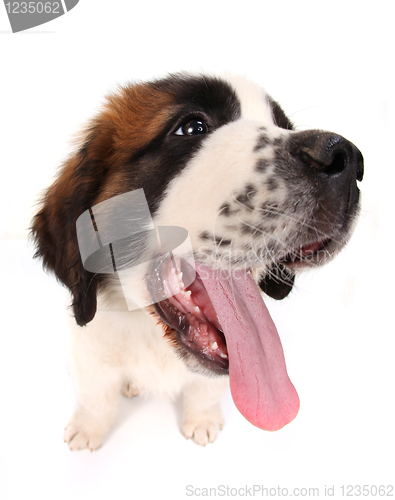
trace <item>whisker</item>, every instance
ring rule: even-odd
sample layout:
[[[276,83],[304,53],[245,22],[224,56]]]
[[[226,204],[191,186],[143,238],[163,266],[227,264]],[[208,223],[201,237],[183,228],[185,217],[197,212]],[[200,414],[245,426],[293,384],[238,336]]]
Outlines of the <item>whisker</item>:
[[[278,210],[274,208],[267,208],[263,209],[258,207],[256,209],[265,213],[268,214],[280,215],[287,219],[300,224],[301,228],[305,228],[314,231],[317,236],[317,240],[329,238],[340,245],[341,241],[334,238],[333,234],[329,234],[324,231],[320,230],[316,225],[311,224],[306,221],[306,217],[299,217],[295,215],[291,215],[282,211]],[[323,214],[322,215],[326,220],[326,222],[332,225],[333,224],[333,220]],[[335,224],[332,230],[341,229],[341,224]],[[320,219],[316,219],[316,224],[324,223],[324,221]]]
[[[218,211],[215,218],[213,222],[213,234],[214,244],[216,248],[216,250],[219,249],[220,244],[225,237],[225,234],[221,239],[221,240],[219,244],[217,244],[216,235],[216,226],[217,220],[223,210],[225,210],[225,207],[224,207]]]
[[[313,230],[318,231],[317,227],[307,223],[306,218],[298,217],[295,215],[293,216],[283,211],[276,209],[272,207],[263,209],[259,207],[254,207],[253,209],[236,198],[233,193],[233,198],[235,202],[244,208],[250,210],[256,210],[261,211],[267,214],[280,215],[293,221],[298,222],[305,227]],[[324,237],[329,237],[329,235],[323,232],[321,232]],[[318,219],[316,221],[318,224],[324,222]],[[250,199],[249,195],[253,192],[251,191],[246,195]],[[326,221],[332,223],[327,217]]]
[[[277,236],[253,225],[241,220],[238,215],[238,220],[244,225],[251,228],[258,233],[268,236],[272,239],[279,243],[284,250],[287,251],[287,250],[292,251],[294,247],[292,247],[282,240]],[[269,255],[273,262],[275,261],[274,256],[268,247],[266,241],[263,242]],[[259,256],[258,255],[255,249],[254,250],[255,252],[257,256]]]

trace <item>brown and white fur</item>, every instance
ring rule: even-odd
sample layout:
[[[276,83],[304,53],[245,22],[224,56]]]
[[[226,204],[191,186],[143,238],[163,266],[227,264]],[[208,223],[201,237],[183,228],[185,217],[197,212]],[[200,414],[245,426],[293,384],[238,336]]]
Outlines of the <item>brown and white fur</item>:
[[[37,255],[70,291],[75,319],[71,328],[71,366],[79,406],[67,425],[64,436],[71,449],[98,449],[116,416],[121,395],[130,397],[144,393],[164,394],[173,397],[182,393],[184,408],[182,433],[202,445],[213,442],[224,424],[220,401],[228,385],[226,371],[186,347],[172,327],[167,325],[152,306],[144,307],[151,298],[145,282],[149,265],[123,270],[123,288],[116,274],[93,273],[85,269],[80,257],[76,232],[76,221],[80,215],[99,203],[126,192],[143,188],[155,226],[178,226],[187,229],[195,260],[209,264],[252,269],[256,280],[267,293],[277,298],[285,296],[292,287],[294,276],[299,268],[321,264],[334,256],[348,240],[358,211],[358,181],[362,180],[362,156],[352,144],[336,134],[314,130],[298,132],[277,103],[258,86],[241,78],[220,78],[202,75],[177,74],[154,82],[128,85],[109,96],[103,109],[90,123],[83,135],[80,147],[63,166],[57,179],[47,192],[33,223],[33,234],[37,247]],[[128,310],[125,297],[144,308]]]

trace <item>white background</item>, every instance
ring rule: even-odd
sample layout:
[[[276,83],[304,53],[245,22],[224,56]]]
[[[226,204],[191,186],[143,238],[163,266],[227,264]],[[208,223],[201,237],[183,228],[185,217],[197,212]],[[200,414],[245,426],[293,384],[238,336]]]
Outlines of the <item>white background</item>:
[[[186,498],[187,484],[197,488],[227,486],[234,488],[257,485],[275,488],[319,488],[322,498],[326,488],[334,486],[336,498],[341,498],[341,485],[394,485],[394,326],[393,321],[394,135],[395,129],[393,16],[389,1],[295,2],[214,0],[153,2],[82,0],[71,12],[49,23],[20,34],[12,34],[4,8],[0,7],[1,93],[0,135],[1,145],[0,218],[1,294],[0,381],[0,499],[105,499]],[[72,136],[100,105],[103,96],[118,83],[161,76],[177,70],[226,70],[246,75],[261,84],[278,100],[299,128],[322,128],[340,133],[356,144],[364,154],[366,172],[363,184],[363,208],[357,231],[347,249],[331,265],[300,277],[292,295],[282,302],[267,301],[282,338],[289,373],[300,395],[301,409],[297,419],[280,432],[270,433],[254,428],[237,412],[229,395],[223,400],[227,424],[216,443],[202,449],[180,435],[180,403],[147,399],[123,400],[119,418],[100,451],[71,452],[62,441],[62,431],[74,405],[73,387],[67,371],[65,291],[30,258],[33,252],[26,240],[34,203],[70,150]]]

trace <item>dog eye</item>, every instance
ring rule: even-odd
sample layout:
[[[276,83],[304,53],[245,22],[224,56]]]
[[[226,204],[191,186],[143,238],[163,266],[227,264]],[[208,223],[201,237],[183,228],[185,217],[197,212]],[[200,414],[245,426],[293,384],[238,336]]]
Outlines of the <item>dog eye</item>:
[[[208,131],[208,125],[203,121],[199,119],[192,119],[187,122],[178,129],[175,133],[175,135],[180,135],[191,136],[195,135],[206,134]]]

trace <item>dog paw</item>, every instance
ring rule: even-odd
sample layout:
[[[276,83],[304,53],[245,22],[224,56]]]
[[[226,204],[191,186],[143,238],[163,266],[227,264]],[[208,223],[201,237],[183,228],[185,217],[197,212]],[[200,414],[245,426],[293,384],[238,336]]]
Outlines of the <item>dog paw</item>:
[[[74,451],[77,450],[88,449],[91,451],[97,450],[101,445],[104,437],[108,429],[108,425],[105,419],[100,420],[91,416],[88,412],[84,411],[80,408],[73,416],[68,423],[64,431],[64,442],[68,443],[70,450]]]
[[[91,451],[97,450],[101,446],[102,442],[102,436],[88,433],[87,431],[73,424],[70,424],[66,426],[64,433],[64,441],[69,444],[69,448],[73,451],[82,450],[87,448]]]
[[[125,397],[132,398],[140,394],[139,393],[139,392],[131,383],[127,382],[125,383],[124,383],[121,390],[121,394]]]
[[[213,443],[217,438],[224,425],[224,419],[221,411],[221,414],[203,416],[201,419],[189,418],[184,421],[182,428],[183,435],[188,439],[192,438],[196,443],[202,446],[205,446],[209,443]]]

